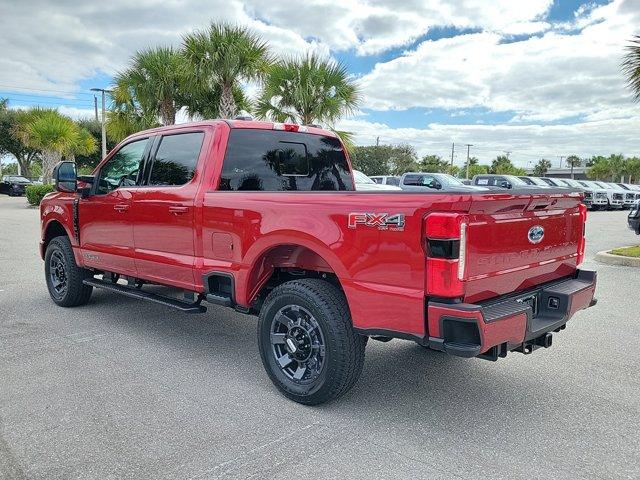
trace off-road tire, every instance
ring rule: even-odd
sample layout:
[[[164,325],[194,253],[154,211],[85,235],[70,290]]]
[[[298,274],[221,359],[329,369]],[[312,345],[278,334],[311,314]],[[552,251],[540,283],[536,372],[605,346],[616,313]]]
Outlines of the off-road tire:
[[[58,236],[51,240],[47,247],[45,255],[45,275],[48,291],[53,301],[58,305],[64,307],[71,307],[78,306],[88,303],[94,287],[83,284],[83,280],[91,276],[91,271],[79,267],[76,263],[71,244],[68,237],[64,236]],[[58,292],[54,287],[51,272],[51,260],[54,255],[64,263],[64,271],[67,284],[63,292]]]
[[[260,312],[258,326],[258,343],[263,364],[268,375],[276,387],[288,398],[296,402],[307,405],[318,405],[341,397],[356,383],[362,371],[367,337],[357,334],[353,328],[346,298],[341,290],[327,281],[316,279],[301,279],[284,283],[272,290],[265,300]],[[275,323],[274,317],[280,312],[291,306],[302,307],[306,312],[311,314],[321,333],[324,345],[324,363],[317,379],[313,380],[311,384],[302,385],[287,376],[278,362],[271,336]]]

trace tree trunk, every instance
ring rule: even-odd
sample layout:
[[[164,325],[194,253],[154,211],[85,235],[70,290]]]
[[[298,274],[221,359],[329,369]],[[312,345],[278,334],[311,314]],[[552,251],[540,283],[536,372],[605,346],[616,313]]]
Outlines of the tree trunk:
[[[42,168],[43,184],[50,184],[52,181],[52,172],[55,166],[60,162],[62,158],[62,154],[60,152],[47,150],[42,152]]]
[[[31,155],[26,155],[23,157],[18,155],[16,158],[19,165],[19,173],[23,176],[29,178],[31,174]]]
[[[219,110],[219,114],[221,118],[230,119],[236,117],[236,105],[234,100],[232,87],[229,85],[223,85],[221,93]]]
[[[162,102],[161,109],[161,116],[163,125],[174,125],[175,123],[176,111],[172,100],[168,99]]]

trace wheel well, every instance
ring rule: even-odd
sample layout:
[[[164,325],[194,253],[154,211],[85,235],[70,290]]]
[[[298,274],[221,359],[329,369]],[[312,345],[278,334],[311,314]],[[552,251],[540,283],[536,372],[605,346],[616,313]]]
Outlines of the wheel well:
[[[47,246],[53,238],[60,236],[68,236],[66,231],[60,222],[56,221],[57,220],[52,220],[47,227],[44,238],[44,250],[46,251]]]
[[[283,283],[290,280],[302,278],[319,278],[331,282],[342,290],[339,280],[330,265],[318,254],[307,247],[296,245],[281,245],[270,249],[263,253],[256,261],[249,275],[247,289],[249,301],[253,310],[259,310],[262,303],[271,290]]]

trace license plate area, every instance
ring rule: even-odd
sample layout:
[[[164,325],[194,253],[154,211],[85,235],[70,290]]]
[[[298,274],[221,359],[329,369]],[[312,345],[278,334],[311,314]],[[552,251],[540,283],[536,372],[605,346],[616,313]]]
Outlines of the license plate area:
[[[534,318],[537,316],[538,310],[538,295],[536,294],[531,294],[517,299],[518,302],[523,303],[531,307],[532,311],[532,315]]]

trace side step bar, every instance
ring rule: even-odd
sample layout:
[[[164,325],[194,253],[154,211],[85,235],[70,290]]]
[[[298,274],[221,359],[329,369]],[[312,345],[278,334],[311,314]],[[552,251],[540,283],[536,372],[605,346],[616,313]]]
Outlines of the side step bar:
[[[83,280],[84,284],[103,289],[137,299],[149,301],[177,309],[185,313],[205,313],[208,309],[198,303],[189,303],[173,298],[153,293],[140,290],[141,289],[121,285],[93,278],[88,278]]]

